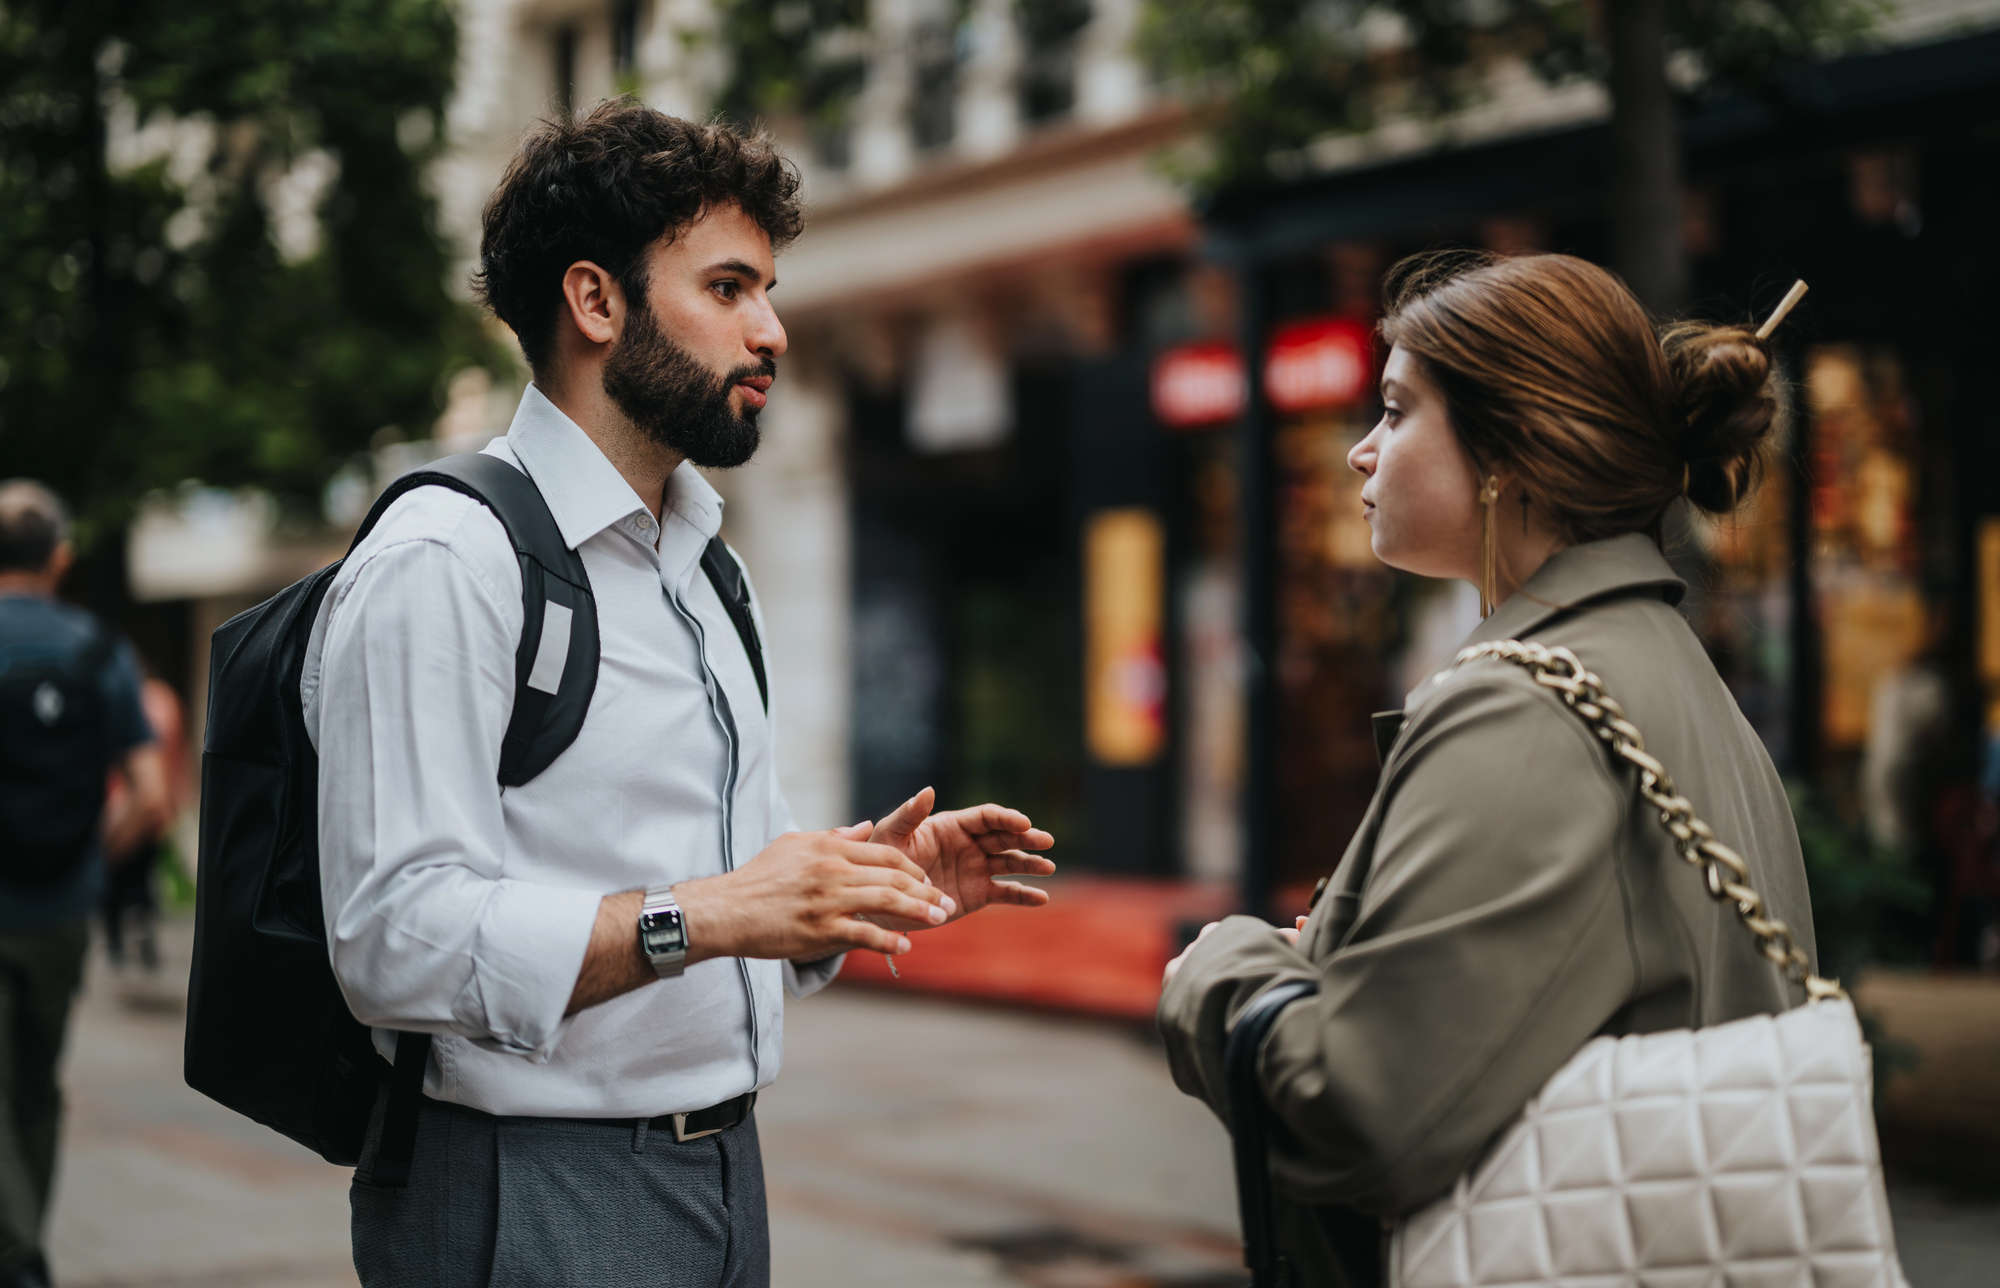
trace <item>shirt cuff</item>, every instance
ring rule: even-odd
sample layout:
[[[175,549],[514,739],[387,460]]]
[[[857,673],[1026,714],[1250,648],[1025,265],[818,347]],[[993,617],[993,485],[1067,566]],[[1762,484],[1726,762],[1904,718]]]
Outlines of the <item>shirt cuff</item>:
[[[783,963],[784,984],[788,995],[795,999],[807,997],[825,987],[838,974],[846,954],[842,953],[829,958],[806,964],[801,964],[788,960]]]
[[[480,1034],[484,1047],[526,1056],[537,1064],[549,1060],[566,1027],[565,1014],[583,963],[602,897],[591,891],[503,880],[496,882],[480,924],[472,985],[456,1009],[460,1031]]]

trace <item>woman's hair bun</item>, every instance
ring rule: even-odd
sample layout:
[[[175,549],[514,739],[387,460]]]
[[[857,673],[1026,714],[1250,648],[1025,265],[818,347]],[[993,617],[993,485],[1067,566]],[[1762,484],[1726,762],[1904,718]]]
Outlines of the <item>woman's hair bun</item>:
[[[1687,495],[1693,504],[1713,514],[1728,513],[1749,497],[1761,474],[1767,443],[1779,415],[1780,401],[1773,361],[1765,343],[1746,327],[1683,321],[1670,326],[1660,335],[1680,415],[1685,424],[1684,453]]]

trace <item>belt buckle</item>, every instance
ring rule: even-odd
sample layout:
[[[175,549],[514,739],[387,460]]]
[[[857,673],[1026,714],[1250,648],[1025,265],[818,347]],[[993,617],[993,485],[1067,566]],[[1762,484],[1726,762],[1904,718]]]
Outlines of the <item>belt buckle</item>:
[[[673,1134],[676,1142],[684,1142],[717,1134],[727,1128],[721,1127],[689,1132],[685,1126],[692,1113],[683,1112],[671,1114]]]

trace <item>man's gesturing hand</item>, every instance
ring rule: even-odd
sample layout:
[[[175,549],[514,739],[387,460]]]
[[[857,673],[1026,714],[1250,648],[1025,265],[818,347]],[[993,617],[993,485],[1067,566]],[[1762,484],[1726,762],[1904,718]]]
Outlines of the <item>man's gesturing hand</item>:
[[[857,947],[894,955],[909,950],[909,940],[886,926],[926,927],[944,922],[956,908],[946,891],[926,883],[923,869],[892,847],[851,838],[855,829],[782,835],[741,868],[729,873],[681,882],[673,888],[688,930],[689,964],[714,957],[812,960]]]
[[[1035,907],[1048,903],[1048,891],[999,878],[1011,875],[1047,876],[1056,870],[1052,861],[1026,852],[1047,849],[1055,843],[1051,834],[1033,828],[1030,819],[1019,811],[992,804],[932,814],[936,793],[928,786],[873,827],[872,840],[906,854],[955,907],[952,920],[995,902]],[[886,923],[898,930],[929,929],[927,922],[894,921]]]

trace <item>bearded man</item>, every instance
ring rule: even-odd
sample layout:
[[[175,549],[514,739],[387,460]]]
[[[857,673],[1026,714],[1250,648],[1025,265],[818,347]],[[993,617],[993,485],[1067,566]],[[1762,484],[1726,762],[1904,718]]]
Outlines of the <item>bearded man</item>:
[[[1054,871],[1035,851],[1054,843],[1018,812],[992,805],[932,815],[929,789],[881,822],[810,834],[790,832],[756,663],[700,561],[722,521],[722,500],[693,467],[728,468],[749,461],[786,337],[769,301],[777,252],[802,229],[797,177],[766,140],[618,101],[528,136],[485,211],[479,290],[515,333],[533,373],[507,436],[485,449],[530,477],[591,580],[602,643],[597,683],[577,739],[538,777],[502,792],[495,775],[512,703],[524,608],[517,553],[494,512],[459,491],[423,486],[398,499],[348,558],[325,598],[302,672],[306,719],[320,756],[321,873],[332,964],[350,1006],[388,1055],[395,1031],[434,1034],[406,1184],[374,1182],[370,1143],[350,1193],[355,1261],[363,1285],[766,1285],[769,1275],[763,1180],[752,1104],[779,1071],[783,1002],[825,986],[849,947],[904,953],[908,935],[999,902],[1039,905],[1047,895],[1000,876]],[[678,909],[679,942],[656,935],[661,909]]]

